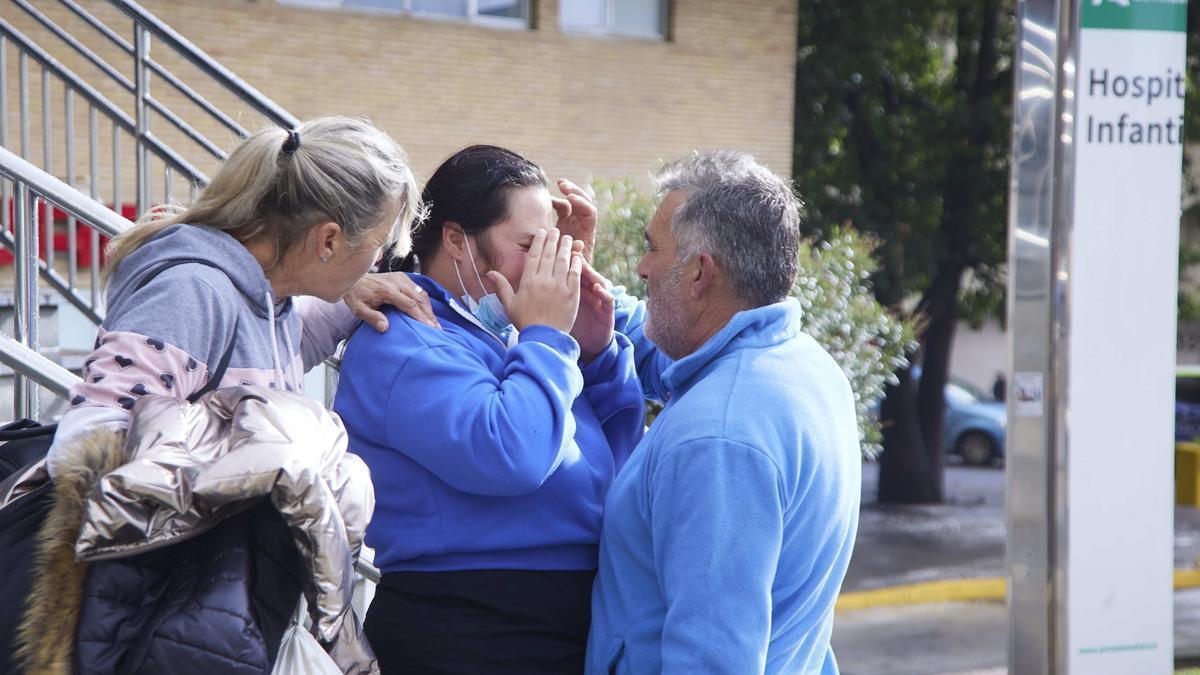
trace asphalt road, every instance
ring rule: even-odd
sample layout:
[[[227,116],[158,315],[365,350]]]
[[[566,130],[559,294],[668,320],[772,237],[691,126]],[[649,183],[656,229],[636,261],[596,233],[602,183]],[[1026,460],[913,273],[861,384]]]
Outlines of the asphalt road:
[[[866,463],[863,472],[863,501],[858,539],[845,584],[844,591],[864,590],[932,580],[1004,576],[1005,473],[1002,467],[980,468],[948,465],[945,476],[946,504],[919,506],[887,506],[876,503],[877,465]],[[838,613],[833,634],[834,647],[843,675],[905,675],[918,674],[995,675],[1006,672],[1007,612],[1004,603],[979,602],[882,607]],[[1175,593],[1175,643],[1177,656],[1200,656],[1200,588]],[[1200,551],[1200,509],[1176,507],[1175,567],[1196,567]]]

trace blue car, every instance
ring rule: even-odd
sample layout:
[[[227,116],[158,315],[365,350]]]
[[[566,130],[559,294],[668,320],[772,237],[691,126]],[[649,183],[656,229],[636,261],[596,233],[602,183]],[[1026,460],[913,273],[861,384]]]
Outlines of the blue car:
[[[967,382],[951,378],[944,387],[945,411],[942,444],[943,453],[960,456],[965,464],[977,466],[987,466],[1005,457],[1005,449],[1007,414],[1004,402],[992,400]],[[920,365],[911,369],[915,385],[919,381],[921,372]],[[878,416],[878,403],[871,413]]]
[[[1175,436],[1176,442],[1196,442],[1200,437],[1200,366],[1178,366],[1176,370]]]
[[[946,384],[944,391],[946,406],[942,445],[944,452],[959,455],[966,464],[978,466],[987,465],[1004,458],[1007,416],[1005,403],[989,399],[966,383],[952,380]]]

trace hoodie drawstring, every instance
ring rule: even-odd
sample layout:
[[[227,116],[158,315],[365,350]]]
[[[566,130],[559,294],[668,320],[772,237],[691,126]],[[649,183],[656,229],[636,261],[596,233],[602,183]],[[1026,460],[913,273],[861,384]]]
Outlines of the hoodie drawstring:
[[[269,290],[265,293],[266,297],[268,310],[273,360],[277,389],[284,390],[283,373],[278,349],[277,336],[275,322],[274,300],[271,292]]]
[[[285,330],[283,334],[288,356],[290,360],[296,352],[293,347],[289,331]],[[300,391],[301,389],[298,382],[296,380],[296,374],[294,370],[289,370],[290,379],[289,386],[291,387],[288,391]],[[289,361],[289,367],[293,362]]]

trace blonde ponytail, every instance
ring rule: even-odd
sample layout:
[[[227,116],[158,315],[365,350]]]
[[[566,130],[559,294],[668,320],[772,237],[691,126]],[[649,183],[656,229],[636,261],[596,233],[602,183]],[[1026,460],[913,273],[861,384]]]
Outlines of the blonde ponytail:
[[[398,203],[401,209],[391,239],[400,256],[410,248],[410,227],[420,209],[419,191],[404,151],[387,135],[363,119],[330,116],[314,119],[297,127],[298,146],[284,151],[290,132],[281,128],[267,128],[248,137],[232,152],[212,180],[186,209],[166,207],[147,212],[132,229],[113,239],[107,247],[106,281],[127,256],[171,225],[181,223],[205,225],[225,231],[243,244],[259,236],[270,236],[276,253],[273,265],[313,226],[330,220],[339,224],[351,245],[376,226],[387,211]]]

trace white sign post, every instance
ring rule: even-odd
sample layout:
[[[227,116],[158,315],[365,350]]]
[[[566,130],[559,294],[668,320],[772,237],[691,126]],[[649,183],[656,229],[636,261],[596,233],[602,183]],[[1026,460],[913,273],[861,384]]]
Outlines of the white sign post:
[[[1170,673],[1173,669],[1173,510],[1174,378],[1186,24],[1186,0],[1083,0],[1076,82],[1074,209],[1069,258],[1068,484],[1067,637],[1069,673]]]
[[[1026,383],[1026,400],[1010,407],[1009,525],[1010,626],[1016,626],[1039,605],[1052,609],[1042,637],[1032,630],[1014,629],[1010,649],[1011,672],[1048,672],[1093,675],[1173,672],[1173,429],[1178,244],[1183,121],[1186,0],[1075,0],[1077,12],[1057,13],[1058,4],[1026,0],[1023,7],[1053,4],[1042,27],[1024,21],[1017,60],[1026,71],[1037,67],[1040,83],[1018,73],[1012,217],[1010,308],[1013,371]],[[1043,490],[1044,527],[1035,527],[1037,507],[1011,503],[1034,488]],[[1040,153],[1029,148],[1034,138],[1051,147]],[[1054,133],[1033,129],[1049,118]],[[1077,23],[1063,27],[1056,22],[1069,15]],[[1038,38],[1046,44],[1026,52]]]

